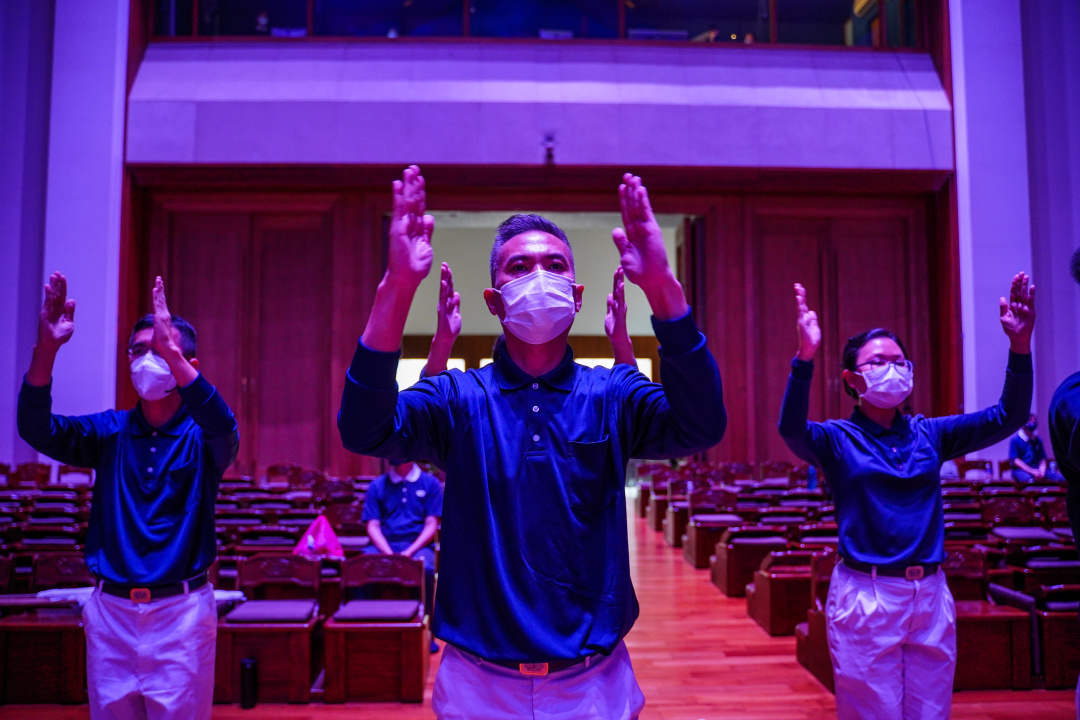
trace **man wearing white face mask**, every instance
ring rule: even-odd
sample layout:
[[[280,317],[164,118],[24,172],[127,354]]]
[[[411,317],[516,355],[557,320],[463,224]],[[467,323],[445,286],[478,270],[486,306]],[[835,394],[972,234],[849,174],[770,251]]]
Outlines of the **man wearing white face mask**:
[[[128,350],[131,378],[140,399],[135,409],[68,417],[51,413],[51,376],[56,354],[73,334],[75,300],[67,298],[66,278],[54,272],[45,288],[45,301],[39,317],[38,339],[18,402],[18,427],[21,436],[35,449],[63,463],[95,469],[96,477],[85,549],[87,567],[100,581],[83,609],[87,649],[87,676],[91,719],[209,719],[211,714],[217,618],[215,601],[205,573],[216,557],[214,505],[221,476],[239,447],[236,421],[223,399],[197,370],[195,328],[169,313],[160,276],[152,289],[154,313],[139,320],[130,336]]]
[[[439,580],[434,612],[434,634],[447,642],[432,696],[437,718],[623,720],[637,717],[644,703],[623,641],[639,611],[630,578],[624,488],[627,458],[681,456],[702,450],[720,441],[726,423],[719,372],[668,263],[662,235],[639,177],[625,175],[619,193],[624,227],[612,231],[626,278],[642,287],[654,313],[653,324],[660,343],[662,385],[653,383],[628,365],[591,369],[575,364],[566,340],[585,288],[575,282],[572,250],[563,231],[536,214],[512,216],[497,230],[490,260],[492,287],[483,292],[488,308],[504,325],[490,365],[479,370],[441,372],[399,392],[394,381],[403,327],[416,289],[431,268],[433,217],[424,214],[425,192],[419,169],[413,166],[395,183],[388,266],[346,380],[338,422],[345,447],[357,453],[431,460],[446,470]]]
[[[1000,298],[1000,320],[1011,347],[1000,403],[981,412],[938,418],[905,415],[898,409],[913,390],[913,367],[898,336],[879,328],[851,337],[844,348],[842,377],[845,391],[859,401],[849,420],[807,421],[813,358],[822,339],[815,312],[809,310],[803,285],[795,284],[799,346],[785,393],[779,427],[783,439],[797,456],[822,467],[834,494],[841,560],[833,574],[826,607],[827,634],[835,675],[837,712],[840,720],[937,720],[949,717],[956,657],[956,609],[939,564],[944,560],[944,522],[939,473],[943,462],[1004,440],[1027,420],[1032,393],[1030,341],[1034,320],[1034,287],[1023,272],[1012,279],[1009,299]]]

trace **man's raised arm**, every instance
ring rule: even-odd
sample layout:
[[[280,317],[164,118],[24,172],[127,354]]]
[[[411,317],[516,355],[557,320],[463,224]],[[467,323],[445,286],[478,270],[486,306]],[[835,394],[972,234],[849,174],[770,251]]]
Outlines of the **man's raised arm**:
[[[389,238],[387,269],[377,289],[375,299],[361,341],[369,349],[382,352],[395,352],[399,349],[408,313],[418,287],[430,271],[433,257],[431,238],[435,219],[425,213],[426,203],[425,183],[419,168],[413,164],[404,171],[402,180],[393,182],[393,202]]]
[[[421,382],[407,393],[399,395],[395,379],[401,341],[408,313],[418,287],[430,270],[433,257],[431,242],[435,219],[425,213],[426,199],[424,180],[417,166],[408,166],[400,181],[393,182],[393,205],[389,236],[387,269],[377,289],[371,312],[345,380],[338,425],[344,446],[354,452],[382,456],[397,455],[429,460],[439,459],[445,449],[440,441],[445,425],[446,406],[436,386],[429,381]]]

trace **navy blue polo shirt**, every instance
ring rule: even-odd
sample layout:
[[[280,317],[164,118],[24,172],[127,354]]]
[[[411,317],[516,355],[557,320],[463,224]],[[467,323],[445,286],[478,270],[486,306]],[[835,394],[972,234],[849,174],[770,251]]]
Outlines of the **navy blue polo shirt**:
[[[631,457],[675,457],[701,451],[720,441],[726,424],[719,371],[689,313],[677,320],[652,322],[660,344],[662,385],[653,383],[629,365],[591,369],[574,363],[569,347],[561,363],[542,377],[531,377],[513,362],[500,339],[491,364],[478,370],[442,372],[399,392],[394,381],[399,354],[372,351],[360,343],[347,374],[338,423],[345,447],[357,453],[428,460],[445,469],[446,483],[441,535],[440,575],[433,625],[437,636],[480,657],[507,662],[542,662],[611,652],[636,620],[638,605],[630,579],[624,486],[626,462]]]
[[[37,451],[63,463],[96,470],[85,553],[88,568],[95,576],[114,583],[146,585],[178,582],[206,571],[216,557],[214,509],[220,478],[238,451],[238,434],[236,420],[224,400],[200,374],[190,385],[177,389],[183,402],[174,416],[162,427],[149,426],[138,404],[133,410],[113,410],[82,416],[66,416],[51,414],[51,386],[37,387],[24,382],[18,398],[18,427],[21,437]]]
[[[1057,389],[1052,397],[1048,412],[1048,432],[1058,467],[1068,484],[1067,506],[1074,537],[1080,539],[1080,371],[1065,379]]]
[[[1011,438],[1009,454],[1010,459],[1018,459],[1022,461],[1030,467],[1037,468],[1046,457],[1044,448],[1041,439],[1037,436],[1030,437],[1026,439],[1022,437],[1018,433]]]
[[[779,431],[786,444],[800,458],[822,467],[834,496],[841,556],[864,563],[886,565],[941,562],[944,558],[944,521],[940,483],[941,463],[1005,439],[1023,425],[1029,415],[1033,381],[1031,355],[1010,353],[1003,391],[998,404],[977,413],[934,418],[897,414],[891,427],[880,426],[856,408],[849,419],[808,422],[807,416],[813,364],[794,358],[781,412]]]
[[[390,544],[400,543],[411,544],[423,530],[425,518],[429,516],[442,517],[443,489],[438,479],[429,473],[416,472],[416,479],[403,478],[395,481],[389,473],[380,476],[371,482],[364,498],[362,521],[379,520],[381,532]],[[420,467],[414,466],[418,472]]]

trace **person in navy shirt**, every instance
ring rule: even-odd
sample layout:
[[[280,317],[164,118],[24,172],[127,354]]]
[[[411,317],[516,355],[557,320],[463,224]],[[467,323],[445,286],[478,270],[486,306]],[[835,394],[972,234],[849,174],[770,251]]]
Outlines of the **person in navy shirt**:
[[[628,458],[681,456],[709,448],[721,439],[726,423],[719,372],[669,265],[662,236],[639,178],[625,174],[619,193],[624,226],[612,232],[627,279],[643,288],[654,314],[653,325],[661,346],[661,386],[627,365],[591,369],[575,364],[566,340],[585,288],[575,281],[572,251],[565,235],[555,224],[537,215],[513,215],[497,230],[490,263],[492,284],[483,297],[504,328],[491,364],[479,370],[441,372],[399,392],[394,381],[403,329],[414,294],[431,267],[433,218],[425,213],[424,181],[414,165],[395,183],[387,269],[346,379],[338,423],[345,448],[358,453],[432,461],[446,470],[446,485],[434,632],[447,643],[432,696],[437,717],[533,718],[533,708],[551,718],[634,718],[644,704],[623,641],[639,612],[630,577],[624,486]]]
[[[822,340],[816,314],[808,308],[804,286],[795,284],[800,347],[792,366],[778,428],[788,447],[801,458],[822,468],[833,491],[838,528],[840,561],[832,576],[826,608],[827,635],[834,669],[838,718],[915,719],[949,717],[956,657],[956,609],[939,564],[944,560],[944,521],[939,473],[943,462],[1004,440],[1028,418],[1032,392],[1030,341],[1034,320],[1034,287],[1023,272],[1012,279],[1009,299],[1000,298],[1000,320],[1011,346],[1000,403],[981,412],[949,417],[904,416],[898,410],[912,391],[914,369],[898,336],[879,328],[849,338],[844,350],[842,380],[846,392],[858,400],[849,420],[807,421],[813,358]]]
[[[1054,392],[1048,410],[1048,431],[1056,462],[1067,483],[1067,509],[1075,543],[1080,537],[1080,371],[1066,377]],[[1071,260],[1072,277],[1080,285],[1080,248],[1073,253]],[[1077,679],[1076,702],[1077,717],[1080,718],[1080,678]]]
[[[1012,476],[1014,480],[1024,483],[1028,483],[1046,478],[1057,479],[1058,475],[1050,470],[1043,443],[1037,432],[1037,417],[1032,413],[1025,424],[1010,440],[1009,455],[1012,465]]]
[[[168,311],[162,279],[157,277],[152,293],[154,312],[136,323],[127,346],[131,377],[140,399],[135,408],[80,416],[64,416],[51,413],[51,376],[56,354],[73,334],[75,301],[68,297],[65,276],[53,272],[46,289],[32,361],[19,396],[17,421],[20,434],[33,448],[61,462],[94,469],[96,474],[85,553],[88,569],[100,582],[83,608],[87,653],[87,678],[91,718],[210,718],[217,619],[213,592],[205,573],[216,557],[214,506],[220,478],[237,453],[238,436],[236,420],[223,399],[197,369],[195,329]]]
[[[362,518],[371,542],[362,552],[369,554],[396,554],[420,560],[425,567],[425,599],[427,615],[431,614],[434,592],[435,553],[431,544],[437,532],[442,511],[443,489],[438,479],[429,473],[424,472],[414,461],[392,460],[389,471],[373,480],[365,494]]]

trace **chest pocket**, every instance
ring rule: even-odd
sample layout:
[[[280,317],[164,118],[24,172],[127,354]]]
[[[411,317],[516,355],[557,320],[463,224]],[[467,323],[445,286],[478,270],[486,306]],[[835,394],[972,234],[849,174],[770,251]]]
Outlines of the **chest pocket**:
[[[565,479],[567,497],[571,511],[578,520],[586,520],[600,511],[606,506],[607,493],[604,485],[610,460],[611,447],[608,437],[606,436],[599,440],[591,442],[581,442],[569,441],[568,446],[571,464]]]

